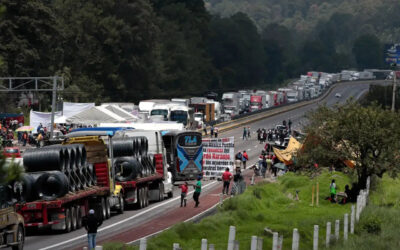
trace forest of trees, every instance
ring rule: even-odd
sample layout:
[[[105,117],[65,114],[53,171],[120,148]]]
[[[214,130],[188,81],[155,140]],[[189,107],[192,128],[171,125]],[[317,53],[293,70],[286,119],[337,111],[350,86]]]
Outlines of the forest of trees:
[[[135,102],[147,98],[164,98],[200,95],[209,90],[219,92],[245,88],[266,87],[300,75],[309,70],[328,71],[332,72],[350,68],[383,68],[383,44],[400,38],[400,21],[397,17],[400,5],[393,0],[325,0],[302,1],[278,0],[187,0],[2,0],[0,4],[0,76],[44,76],[57,75],[65,77],[66,89],[61,95],[66,101],[124,101]]]

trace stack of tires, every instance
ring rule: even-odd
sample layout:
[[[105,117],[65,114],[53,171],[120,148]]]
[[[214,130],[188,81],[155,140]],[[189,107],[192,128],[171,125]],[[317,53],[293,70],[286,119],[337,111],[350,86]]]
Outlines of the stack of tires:
[[[32,201],[38,199],[49,200],[53,200],[57,198],[62,197],[69,192],[75,192],[82,190],[95,184],[95,176],[93,171],[93,167],[87,164],[86,157],[86,151],[84,145],[80,144],[71,144],[69,145],[54,145],[37,149],[27,150],[23,156],[24,165],[26,172],[23,176],[22,183],[21,198],[26,201]]]
[[[153,162],[152,157],[148,155],[148,141],[146,137],[123,137],[125,138],[114,139],[112,146],[114,158],[114,164],[116,175],[116,180],[120,182],[130,181],[139,178],[147,177],[155,174],[155,168]]]

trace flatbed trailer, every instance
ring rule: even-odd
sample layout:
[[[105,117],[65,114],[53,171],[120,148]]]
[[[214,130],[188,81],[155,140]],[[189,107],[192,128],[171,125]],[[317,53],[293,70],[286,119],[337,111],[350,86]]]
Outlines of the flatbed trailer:
[[[116,184],[121,186],[121,192],[124,198],[125,204],[129,205],[136,204],[137,208],[142,208],[148,206],[149,201],[162,201],[164,198],[164,192],[163,177],[160,173],[155,173],[154,175],[146,177],[138,178],[135,180],[123,182],[118,182]]]
[[[20,213],[24,218],[26,227],[42,227],[51,226],[52,229],[69,231],[81,228],[82,226],[81,220],[83,216],[86,216],[90,208],[90,205],[100,199],[101,203],[110,193],[109,187],[92,186],[79,191],[72,193],[71,192],[64,196],[51,201],[40,200],[19,204],[16,205],[18,213]]]

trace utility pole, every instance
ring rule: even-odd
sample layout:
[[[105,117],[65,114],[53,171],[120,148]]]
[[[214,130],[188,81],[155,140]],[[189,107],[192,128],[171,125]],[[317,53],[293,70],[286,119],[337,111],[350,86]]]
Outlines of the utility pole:
[[[51,120],[50,137],[51,138],[53,138],[54,132],[54,123],[56,108],[56,103],[57,85],[57,76],[54,76],[53,79],[52,97],[52,107]]]
[[[396,86],[397,88],[396,83],[397,73],[396,69],[392,72],[394,73],[393,76],[393,86],[392,101],[392,106],[391,111],[394,112],[395,112],[395,107],[396,91]]]

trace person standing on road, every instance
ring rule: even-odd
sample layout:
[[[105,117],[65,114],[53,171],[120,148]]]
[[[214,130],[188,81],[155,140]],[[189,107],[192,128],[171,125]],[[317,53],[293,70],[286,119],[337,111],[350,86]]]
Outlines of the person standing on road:
[[[243,157],[241,152],[239,151],[235,156],[235,164],[237,169],[238,167],[241,168],[242,161],[242,157]]]
[[[250,139],[251,138],[251,134],[250,127],[248,127],[247,130],[247,138]]]
[[[220,128],[216,127],[215,126],[214,131],[215,138],[218,138],[218,133],[219,129]]]
[[[188,184],[186,181],[184,184],[180,186],[181,192],[181,203],[180,207],[183,207],[183,204],[186,208],[187,195],[188,189]]]
[[[195,208],[197,208],[200,202],[199,203],[199,198],[201,191],[202,184],[201,181],[201,176],[198,176],[197,178],[197,182],[193,186],[195,189],[193,196],[193,198],[196,204],[195,203]]]
[[[247,139],[247,134],[246,127],[244,127],[243,130],[243,135],[242,139],[244,140]]]
[[[92,209],[89,210],[89,214],[88,216],[84,218],[83,222],[88,234],[88,244],[89,250],[95,249],[96,245],[96,236],[98,227],[102,225],[102,220],[98,220],[95,215],[95,211]]]
[[[203,123],[203,130],[205,135],[207,135],[207,127],[205,123]]]
[[[291,130],[292,122],[289,118],[288,123],[288,128],[290,132]]]
[[[26,144],[28,140],[28,135],[26,131],[24,132],[23,133],[22,138],[23,146],[26,146]]]
[[[243,164],[243,168],[246,169],[246,163],[249,159],[248,155],[246,151],[243,151],[242,160]]]
[[[229,188],[231,180],[233,177],[234,176],[230,173],[229,168],[226,168],[225,172],[222,174],[223,186],[222,194],[225,194],[225,192],[228,196],[229,192]]]
[[[210,132],[212,138],[214,135],[214,126],[212,125],[210,129]]]

